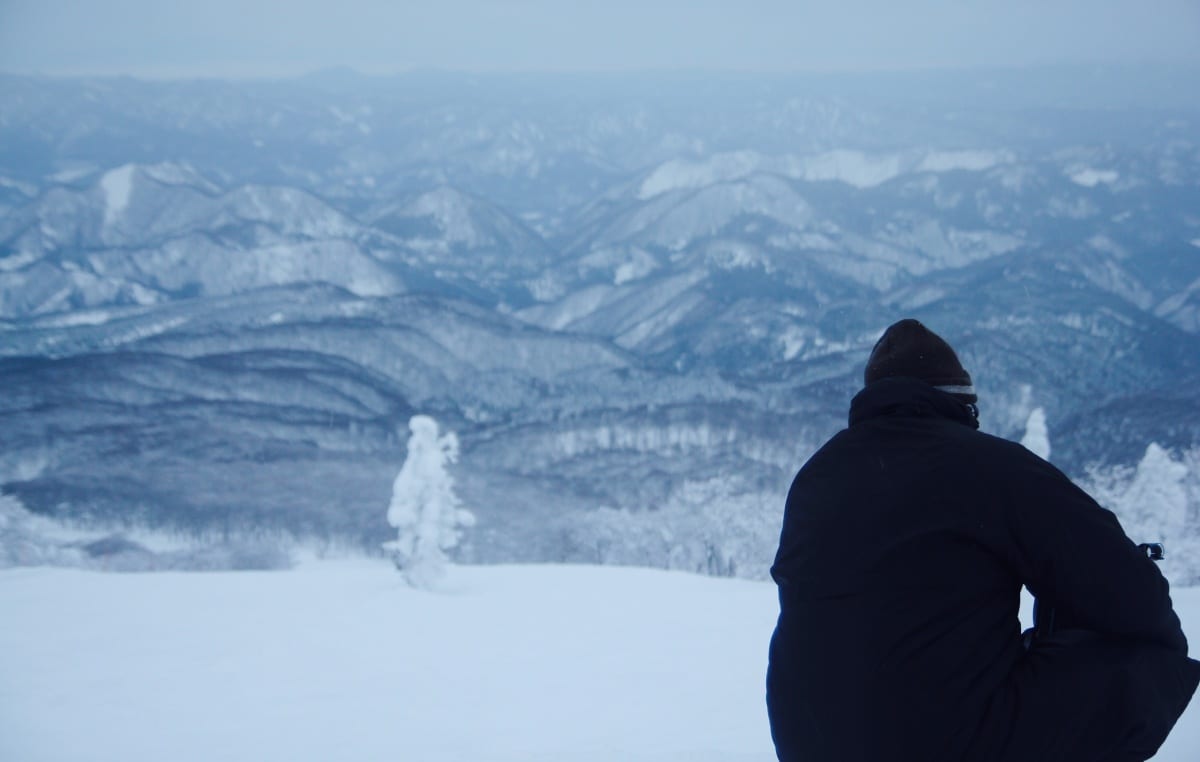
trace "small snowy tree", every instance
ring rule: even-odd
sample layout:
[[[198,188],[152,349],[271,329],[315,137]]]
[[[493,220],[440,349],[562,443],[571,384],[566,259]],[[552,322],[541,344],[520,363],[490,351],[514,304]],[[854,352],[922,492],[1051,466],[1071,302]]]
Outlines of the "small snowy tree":
[[[446,468],[458,458],[458,439],[451,431],[439,437],[438,424],[429,416],[417,415],[409,421],[410,435],[406,459],[394,482],[392,496],[387,515],[388,523],[398,530],[397,539],[383,544],[411,586],[430,589],[444,573],[447,558],[445,551],[456,546],[461,536],[462,528],[472,526],[475,521],[473,514],[462,507],[454,491],[453,481]]]
[[[1188,513],[1188,497],[1184,481],[1188,474],[1187,467],[1173,458],[1167,450],[1152,442],[1148,446],[1117,511],[1128,524],[1129,531],[1140,533],[1139,541],[1170,541],[1182,536],[1187,523]]]
[[[1162,566],[1163,573],[1175,584],[1195,584],[1200,581],[1200,535],[1195,518],[1197,513],[1190,493],[1192,476],[1188,463],[1192,453],[1184,452],[1182,460],[1152,441],[1137,466],[1089,467],[1082,485],[1097,501],[1117,514],[1126,533],[1136,542],[1162,541],[1167,545],[1167,557]]]

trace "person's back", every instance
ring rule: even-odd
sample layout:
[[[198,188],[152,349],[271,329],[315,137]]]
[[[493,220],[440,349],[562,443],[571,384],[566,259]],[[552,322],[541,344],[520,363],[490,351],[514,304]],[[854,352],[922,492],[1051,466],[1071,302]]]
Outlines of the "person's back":
[[[1160,573],[1123,534],[1115,520],[1051,466],[1015,444],[976,432],[971,381],[943,342],[952,359],[950,378],[920,379],[921,364],[883,363],[884,377],[872,379],[852,403],[850,425],[813,456],[796,477],[788,498],[780,547],[772,573],[779,586],[781,614],[771,646],[767,699],[773,736],[781,760],[972,760],[1101,759],[1100,750],[1157,748],[1200,680],[1200,665],[1182,658],[1187,649]],[[1146,644],[1152,655],[1137,662],[1147,679],[1180,678],[1163,696],[1134,695],[1160,716],[1137,735],[1121,725],[1130,691],[1114,691],[1115,682],[1128,678],[1106,643],[1071,650],[1067,658],[1050,646],[1027,652],[1017,623],[1021,584],[1058,606],[1077,627]],[[940,340],[914,321],[892,333],[893,348],[904,353],[906,333]],[[1097,718],[1107,718],[1107,727],[1085,729]],[[1113,661],[1113,669],[1092,668]]]
[[[821,695],[812,707],[804,748],[815,759],[892,759],[897,748],[922,748],[930,759],[960,759],[980,723],[980,709],[1022,652],[1017,621],[1021,583],[1004,558],[987,548],[1005,528],[989,500],[964,497],[984,483],[988,447],[971,439],[983,436],[937,413],[935,392],[900,382],[874,390],[873,400],[914,397],[901,410],[863,420],[838,436],[808,462],[789,495],[788,525],[773,575],[779,585],[783,611],[778,642],[788,653],[772,653],[772,666],[793,672],[784,682]],[[783,724],[782,734],[799,732],[793,724]],[[847,744],[858,745],[862,752],[848,755]]]

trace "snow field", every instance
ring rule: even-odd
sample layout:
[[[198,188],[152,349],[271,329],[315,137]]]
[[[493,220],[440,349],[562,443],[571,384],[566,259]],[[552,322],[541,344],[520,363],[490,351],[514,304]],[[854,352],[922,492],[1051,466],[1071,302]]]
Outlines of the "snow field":
[[[386,760],[742,761],[774,759],[762,697],[767,645],[777,611],[772,584],[619,567],[543,566],[454,567],[438,592],[411,590],[385,561],[311,562],[291,572],[111,574],[52,568],[19,568],[0,572],[0,758],[6,760]],[[1156,760],[1182,762],[1200,757],[1200,705],[1191,706]],[[1200,588],[1177,589],[1175,602],[1194,643],[1200,643]]]
[[[10,624],[0,630],[0,758],[8,760],[606,760],[756,760],[773,758],[762,696],[766,649],[776,613],[772,585],[639,569],[556,566],[454,568],[438,594],[411,590],[385,562],[315,563],[292,572],[122,575],[44,568],[0,572],[0,606]]]

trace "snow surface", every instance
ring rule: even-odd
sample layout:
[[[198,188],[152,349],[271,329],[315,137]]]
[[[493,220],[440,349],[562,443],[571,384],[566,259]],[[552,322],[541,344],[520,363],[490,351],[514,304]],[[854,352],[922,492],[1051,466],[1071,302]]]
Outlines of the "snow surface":
[[[958,150],[956,151],[934,151],[925,156],[918,167],[918,171],[925,172],[976,171],[985,171],[1002,164],[1009,163],[1016,159],[1010,152],[981,150]]]
[[[73,182],[87,176],[95,171],[96,167],[90,164],[64,169],[47,176],[47,179],[55,183],[65,184]]]
[[[777,173],[794,179],[812,182],[829,181],[844,183],[856,188],[873,188],[910,171],[936,173],[955,171],[982,171],[1014,161],[1010,152],[983,150],[934,151],[922,154],[870,154],[851,149],[835,149],[814,155],[770,157],[751,151],[720,153],[704,159],[674,159],[661,164],[647,176],[639,187],[637,194],[638,200],[646,200],[670,191],[695,190],[716,184],[743,179],[758,172]]]
[[[1111,185],[1116,183],[1119,178],[1119,173],[1114,170],[1100,170],[1088,167],[1084,167],[1073,171],[1068,174],[1072,182],[1081,186],[1091,188],[1101,184],[1106,184]]]
[[[421,217],[432,217],[442,232],[445,241],[473,248],[492,244],[491,238],[478,228],[474,220],[474,214],[467,197],[451,188],[443,186],[420,196],[405,212],[406,216]]]
[[[839,149],[831,151],[806,159],[802,168],[793,174],[809,181],[837,181],[860,189],[878,186],[900,175],[903,170],[901,158],[895,155],[873,156],[859,151]]]
[[[763,156],[751,151],[741,151],[729,153],[718,154],[704,160],[692,161],[681,159],[669,160],[657,168],[642,182],[637,195],[638,199],[645,200],[669,191],[698,189],[720,182],[726,182],[743,178],[759,170],[764,162]]]
[[[40,253],[36,251],[26,251],[22,252],[18,252],[0,257],[0,272],[14,271],[22,268],[36,261],[39,257]]]
[[[110,575],[55,569],[18,569],[0,573],[0,600],[9,623],[0,637],[0,758],[27,760],[330,760],[418,759],[423,760],[769,760],[771,748],[763,706],[763,666],[776,606],[771,585],[634,569],[575,567],[478,567],[454,569],[442,595],[412,591],[386,562],[319,563],[288,573]]]
[[[127,164],[107,172],[100,179],[100,186],[104,196],[104,227],[109,227],[117,221],[128,206],[132,191],[133,177],[136,167],[132,164]]]
[[[764,704],[765,653],[777,610],[773,585],[632,568],[564,566],[456,567],[438,594],[413,590],[385,561],[312,561],[291,572],[112,574],[50,568],[23,568],[0,571],[0,604],[6,619],[0,638],[0,758],[18,760],[330,760],[666,760],[773,760]],[[1194,760],[1200,749],[1200,704],[1192,704],[1157,759],[1163,762]],[[1200,588],[1176,590],[1175,601],[1194,642],[1200,642]]]

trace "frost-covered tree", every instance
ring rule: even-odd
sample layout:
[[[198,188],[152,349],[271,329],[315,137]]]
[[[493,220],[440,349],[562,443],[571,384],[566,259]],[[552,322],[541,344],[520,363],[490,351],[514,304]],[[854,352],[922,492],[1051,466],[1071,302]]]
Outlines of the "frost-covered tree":
[[[1184,481],[1187,475],[1187,467],[1173,458],[1170,453],[1155,443],[1150,443],[1139,463],[1133,478],[1121,501],[1122,517],[1129,525],[1130,532],[1137,532],[1148,541],[1174,539],[1182,536],[1188,517],[1187,493]]]
[[[730,484],[728,479],[713,479],[705,481],[686,482],[675,488],[660,509],[637,511],[603,508],[591,512],[580,520],[570,533],[568,543],[579,559],[606,564],[639,565],[685,570],[719,576],[766,578],[777,545],[781,515],[780,495],[772,491],[762,492],[748,485]]]
[[[80,550],[55,537],[56,531],[62,528],[48,519],[29,512],[16,497],[0,494],[0,568],[28,565],[82,565],[84,558]]]
[[[1048,461],[1051,450],[1044,408],[1038,407],[1031,412],[1025,424],[1025,433],[1020,443],[1029,450],[1043,459]]]
[[[1117,514],[1126,533],[1136,542],[1162,541],[1167,545],[1167,557],[1162,571],[1175,584],[1195,584],[1200,581],[1200,529],[1197,525],[1194,498],[1190,491],[1193,478],[1188,465],[1192,453],[1184,452],[1182,461],[1156,443],[1150,443],[1137,467],[1119,466],[1107,468],[1090,467],[1082,485],[1097,501]]]
[[[405,461],[395,480],[387,517],[389,524],[397,529],[397,539],[383,544],[411,586],[429,589],[444,573],[447,557],[445,551],[457,545],[464,527],[472,526],[475,521],[473,514],[462,507],[447,467],[457,460],[459,450],[458,439],[452,431],[439,436],[438,424],[430,417],[418,414],[409,421],[410,436]]]

